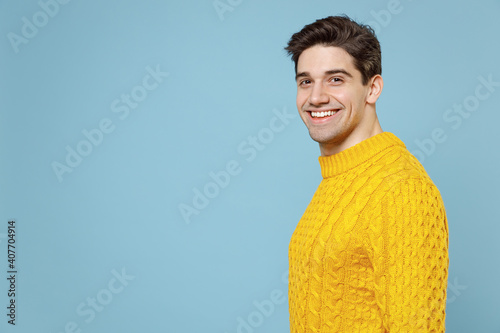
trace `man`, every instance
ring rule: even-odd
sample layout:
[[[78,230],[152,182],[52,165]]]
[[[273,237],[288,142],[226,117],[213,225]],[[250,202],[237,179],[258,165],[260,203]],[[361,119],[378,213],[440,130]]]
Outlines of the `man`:
[[[292,36],[286,48],[295,64],[297,87],[297,109],[313,140],[318,141],[321,154],[319,158],[323,179],[292,236],[289,249],[289,304],[291,332],[444,332],[446,293],[448,270],[448,228],[444,206],[439,192],[419,162],[395,135],[382,130],[377,117],[375,104],[383,88],[380,45],[371,27],[358,24],[347,17],[328,17],[306,26]]]

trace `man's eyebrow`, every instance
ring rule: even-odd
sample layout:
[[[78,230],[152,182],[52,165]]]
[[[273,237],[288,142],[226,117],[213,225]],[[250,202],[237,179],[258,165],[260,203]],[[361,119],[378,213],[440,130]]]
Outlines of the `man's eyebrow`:
[[[298,79],[299,78],[303,77],[307,77],[311,75],[307,72],[299,72],[301,73],[297,73],[295,77],[296,82]]]
[[[334,69],[326,71],[325,71],[324,75],[343,74],[351,78],[353,77],[353,75],[343,69]],[[295,79],[296,80],[302,77],[309,77],[311,73],[307,72],[301,72],[296,74]]]
[[[337,74],[341,73],[346,75],[347,76],[351,78],[354,77],[350,73],[343,69],[331,69],[333,70],[326,71],[325,74],[328,75]]]

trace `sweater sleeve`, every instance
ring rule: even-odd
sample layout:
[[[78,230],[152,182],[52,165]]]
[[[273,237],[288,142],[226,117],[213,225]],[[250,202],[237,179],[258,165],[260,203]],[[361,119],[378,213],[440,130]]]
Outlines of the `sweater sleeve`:
[[[392,187],[381,200],[375,211],[372,212],[372,223],[367,238],[369,251],[374,271],[375,299],[381,311],[385,329],[389,332],[445,332],[445,313],[448,270],[448,229],[445,210],[439,191],[429,180],[405,180]]]

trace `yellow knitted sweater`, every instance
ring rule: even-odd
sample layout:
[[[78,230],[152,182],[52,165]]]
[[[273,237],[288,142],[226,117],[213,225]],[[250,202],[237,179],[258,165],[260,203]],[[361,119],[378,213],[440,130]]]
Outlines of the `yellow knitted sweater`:
[[[444,206],[439,192],[417,159],[409,153],[404,144],[393,133],[383,132],[335,155],[319,158],[323,179],[292,236],[289,248],[289,303],[291,332],[329,332],[445,332],[445,310],[448,269],[448,228]]]

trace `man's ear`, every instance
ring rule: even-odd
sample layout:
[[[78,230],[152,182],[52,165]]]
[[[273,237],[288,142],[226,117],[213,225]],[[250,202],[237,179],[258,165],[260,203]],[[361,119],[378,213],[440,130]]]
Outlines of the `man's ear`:
[[[382,75],[377,74],[371,78],[368,84],[369,85],[369,89],[368,94],[366,100],[367,103],[371,104],[375,104],[375,103],[378,99],[382,91],[383,87],[383,80],[381,76]]]

